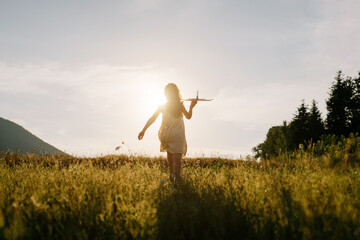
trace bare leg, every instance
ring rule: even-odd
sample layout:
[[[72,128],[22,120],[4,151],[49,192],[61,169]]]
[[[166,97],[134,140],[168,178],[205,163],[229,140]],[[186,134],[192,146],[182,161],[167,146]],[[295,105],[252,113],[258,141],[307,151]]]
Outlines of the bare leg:
[[[174,166],[173,156],[175,155],[169,152],[167,152],[167,157],[169,166],[170,174],[170,180],[173,181],[173,175],[175,175]]]
[[[182,154],[180,153],[175,153],[171,154],[173,155],[173,160],[175,167],[175,176],[177,181],[180,180],[181,164]]]

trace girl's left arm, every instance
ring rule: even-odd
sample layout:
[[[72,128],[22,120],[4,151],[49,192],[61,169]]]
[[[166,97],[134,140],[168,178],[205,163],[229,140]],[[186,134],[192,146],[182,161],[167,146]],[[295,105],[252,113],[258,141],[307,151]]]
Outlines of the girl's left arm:
[[[158,107],[158,108],[155,112],[149,119],[145,125],[142,131],[139,133],[138,138],[140,140],[142,139],[147,129],[154,123],[161,112],[161,107]]]
[[[189,110],[188,112],[183,104],[182,107],[182,111],[184,115],[187,119],[191,119],[192,115],[193,109],[197,103],[197,101],[192,101],[190,107],[189,106]]]

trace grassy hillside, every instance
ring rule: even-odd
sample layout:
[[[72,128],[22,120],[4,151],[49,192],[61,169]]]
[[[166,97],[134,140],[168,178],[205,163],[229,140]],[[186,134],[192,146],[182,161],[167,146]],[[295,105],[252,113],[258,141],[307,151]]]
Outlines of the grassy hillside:
[[[64,154],[63,152],[49,144],[40,139],[19,125],[11,121],[4,119],[0,117],[0,152],[19,152],[24,154],[27,153],[50,154]]]
[[[99,158],[79,158],[49,155],[44,156],[7,154],[0,157],[0,239],[48,239],[52,238],[67,239],[236,239],[360,239],[360,167],[356,162],[349,168],[345,164],[329,165],[321,158],[307,159],[306,164],[302,163],[304,155],[299,161],[279,162],[268,161],[261,163],[249,161],[234,161],[219,159],[184,159],[182,173],[184,181],[176,187],[167,181],[168,177],[167,164],[165,158],[148,158],[136,156],[107,156]]]

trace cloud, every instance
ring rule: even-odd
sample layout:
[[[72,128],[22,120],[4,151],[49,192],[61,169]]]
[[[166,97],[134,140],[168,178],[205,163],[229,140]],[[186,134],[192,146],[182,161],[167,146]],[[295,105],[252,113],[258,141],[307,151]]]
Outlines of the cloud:
[[[129,93],[129,91],[139,87],[149,76],[156,74],[156,69],[157,65],[135,66],[92,65],[83,66],[77,69],[66,68],[63,66],[56,64],[33,65],[29,64],[23,65],[12,65],[4,63],[0,63],[0,70],[2,74],[0,81],[0,92],[16,94],[27,93],[37,95],[44,95],[50,97],[72,97],[72,100],[80,100],[95,104],[97,100],[110,100],[117,101],[124,100]]]

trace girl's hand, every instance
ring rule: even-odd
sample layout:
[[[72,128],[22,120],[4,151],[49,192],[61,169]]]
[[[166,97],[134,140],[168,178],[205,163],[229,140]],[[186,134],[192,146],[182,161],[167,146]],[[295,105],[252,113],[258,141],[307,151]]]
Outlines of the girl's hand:
[[[194,108],[197,103],[197,101],[193,100],[195,101],[191,101],[190,109],[191,107],[191,109]]]
[[[138,136],[138,138],[140,141],[143,137],[145,133],[145,131],[141,131]]]

